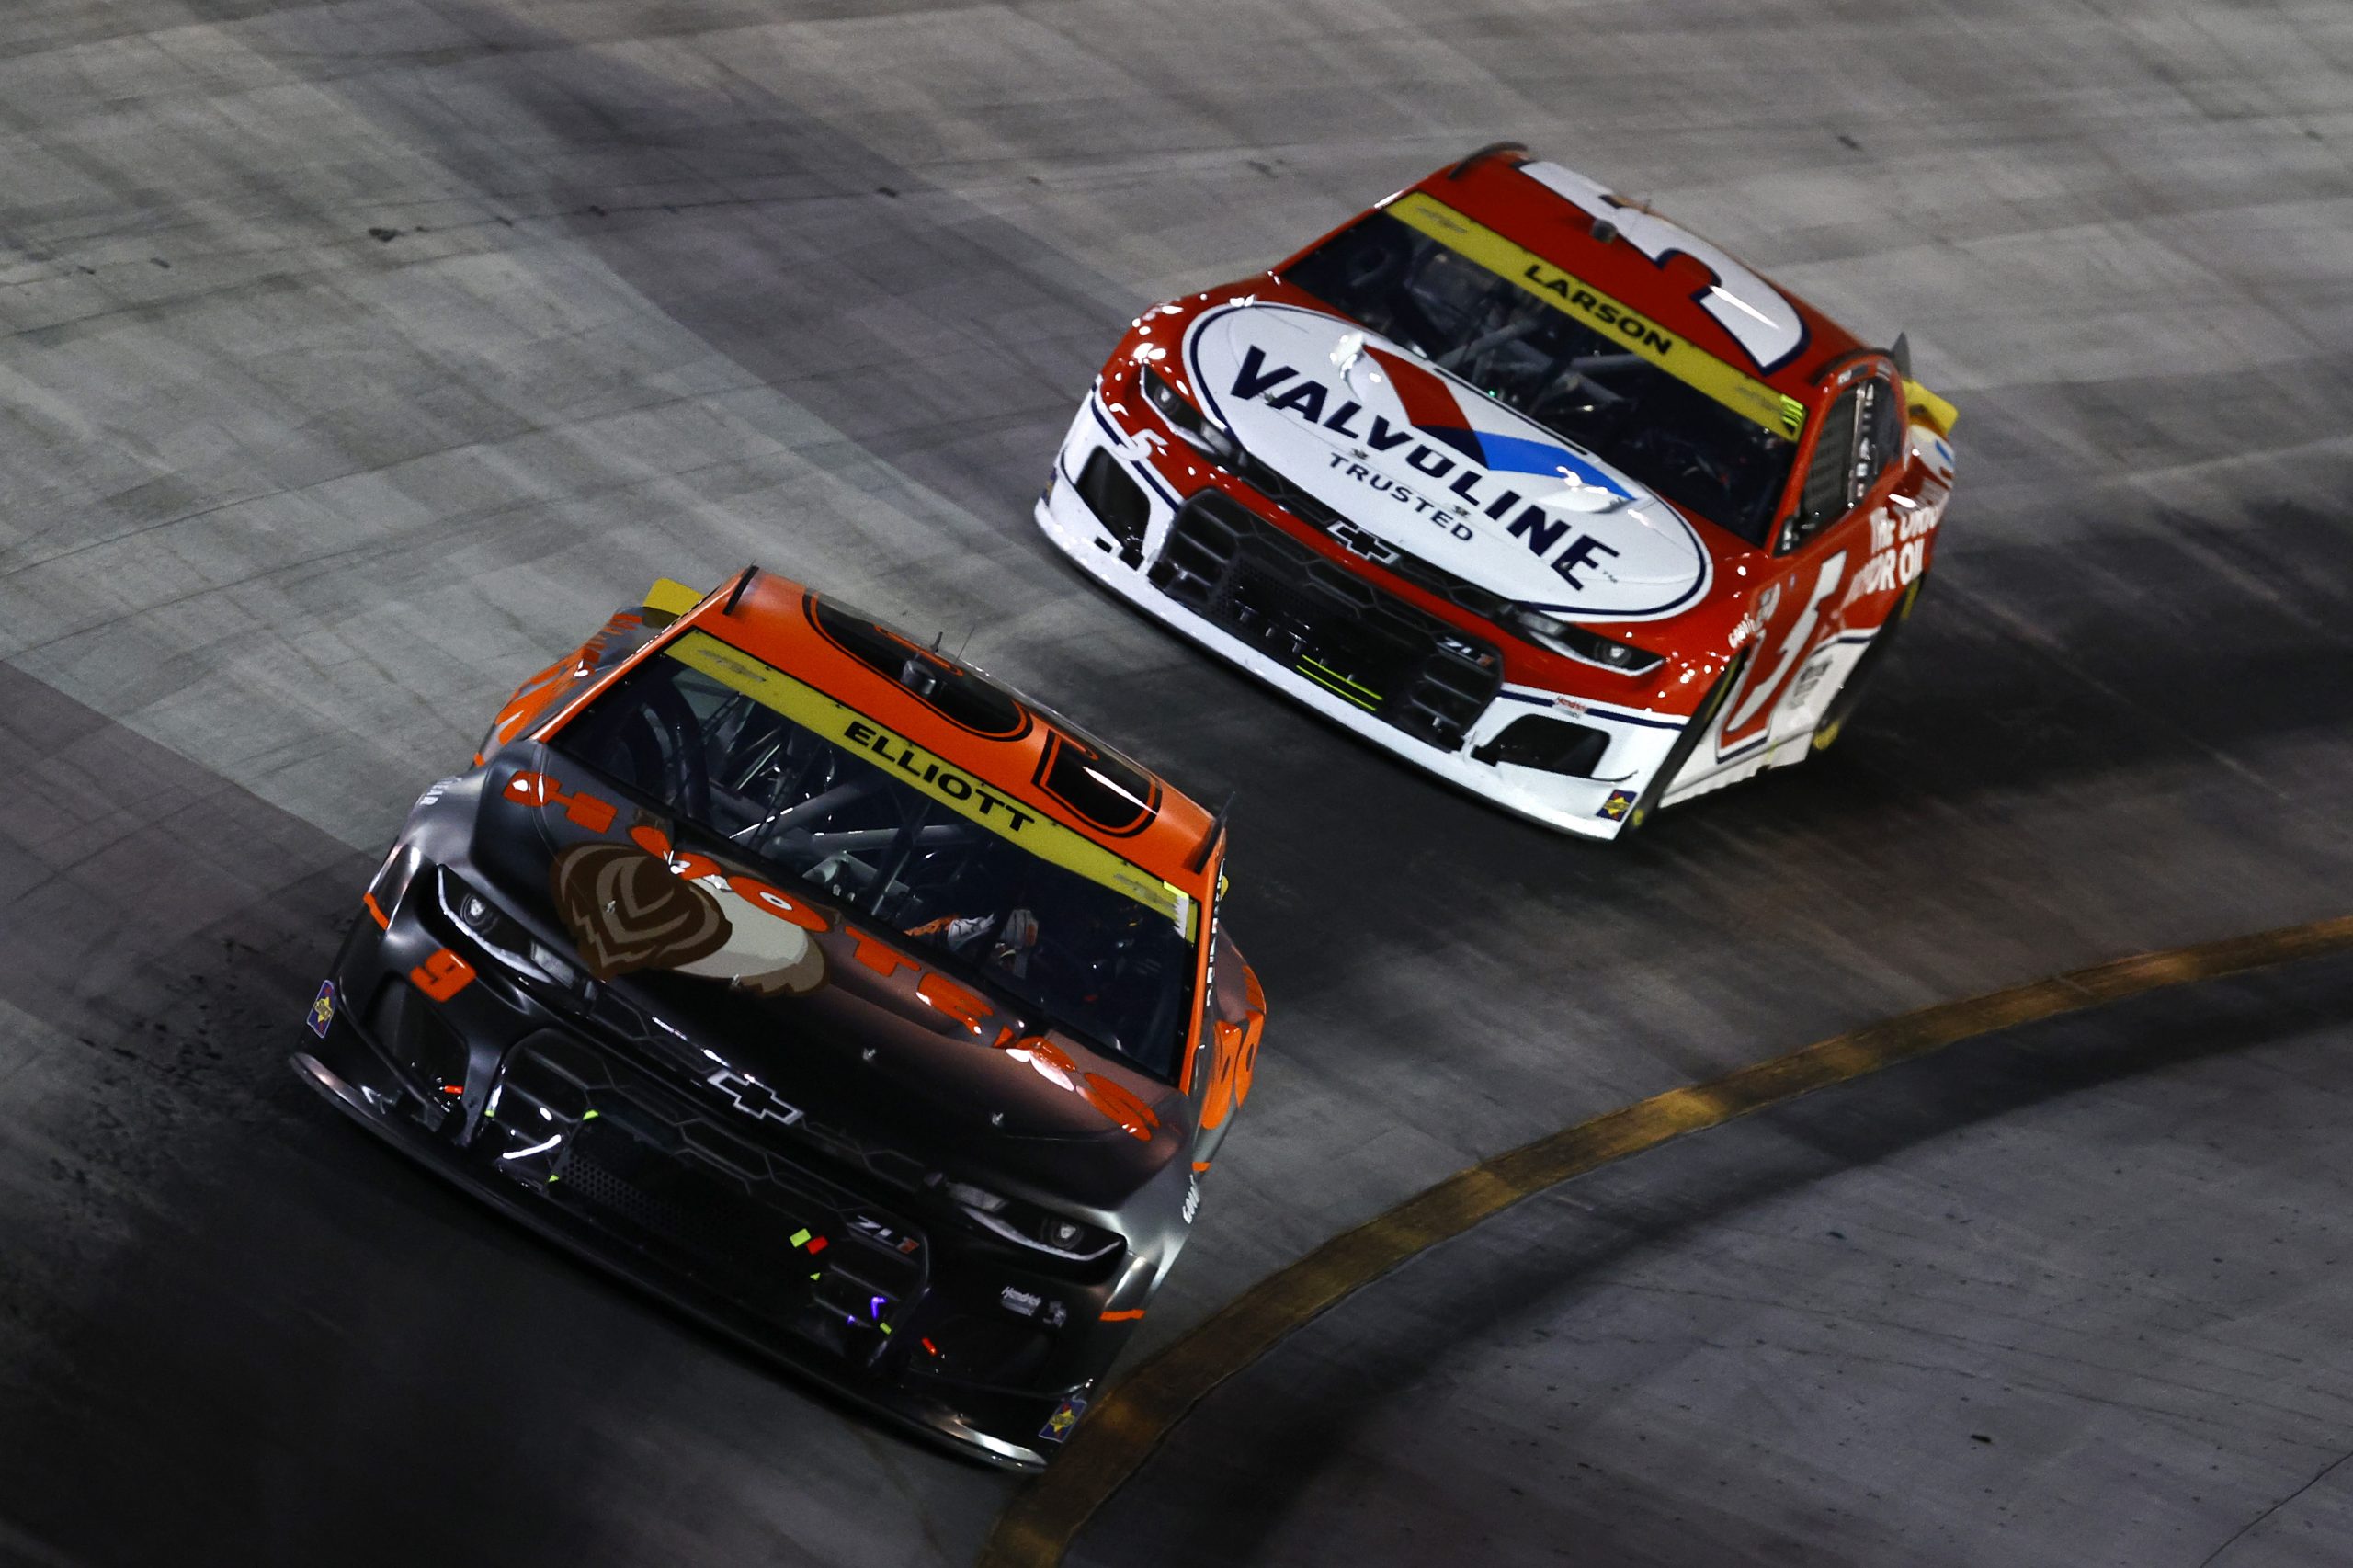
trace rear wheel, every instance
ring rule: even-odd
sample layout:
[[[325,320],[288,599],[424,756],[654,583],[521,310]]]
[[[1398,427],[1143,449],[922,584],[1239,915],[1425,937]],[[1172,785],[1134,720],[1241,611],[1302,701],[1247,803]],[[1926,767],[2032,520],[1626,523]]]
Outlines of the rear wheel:
[[[1708,733],[1720,709],[1733,690],[1748,660],[1745,649],[1729,665],[1710,690],[1639,798],[1625,812],[1618,837],[1620,841],[1639,831],[1653,814],[1674,779]]]
[[[1920,576],[1908,586],[1815,726],[1811,747],[1817,753],[1833,746],[1867,694],[1867,687],[1879,671],[1904,622],[1907,620],[1926,579]]]

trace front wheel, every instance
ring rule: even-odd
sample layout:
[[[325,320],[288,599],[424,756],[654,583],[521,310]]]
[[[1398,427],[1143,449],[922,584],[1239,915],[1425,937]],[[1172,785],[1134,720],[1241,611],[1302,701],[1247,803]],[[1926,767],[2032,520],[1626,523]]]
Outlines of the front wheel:
[[[1717,679],[1635,803],[1626,811],[1618,837],[1620,841],[1639,831],[1654,813],[1672,782],[1709,731],[1720,709],[1736,687],[1749,657],[1745,648]]]
[[[1908,619],[1925,581],[1925,576],[1914,579],[1867,648],[1857,665],[1833,699],[1813,730],[1811,747],[1816,752],[1825,751],[1834,744],[1864,699],[1870,682],[1877,674],[1902,625]]]

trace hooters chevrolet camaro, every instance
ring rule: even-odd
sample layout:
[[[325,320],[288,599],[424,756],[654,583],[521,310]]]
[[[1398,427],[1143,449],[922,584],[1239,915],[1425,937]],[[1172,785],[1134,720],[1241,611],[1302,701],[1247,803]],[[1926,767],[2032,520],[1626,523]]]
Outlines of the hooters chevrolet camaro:
[[[296,1068],[346,1111],[517,1216],[735,1335],[924,1430],[1012,1467],[1036,1467],[1067,1434],[1186,1240],[1212,1158],[1250,1085],[1265,1010],[1256,981],[1215,920],[1225,846],[1222,824],[1143,769],[971,668],[780,578],[751,574],[710,597],[667,583],[522,688],[497,718],[472,770],[426,790],[362,900],[363,911],[313,1007]]]
[[[1709,243],[1567,169],[1498,145],[1404,190],[1268,273],[1147,310],[1120,342],[1073,425],[1036,514],[1047,536],[1099,581],[1177,630],[1364,737],[1517,812],[1580,835],[1613,838],[1669,804],[1802,757],[1832,742],[1917,593],[1952,482],[1951,407],[1906,379],[1904,349],[1875,350]]]

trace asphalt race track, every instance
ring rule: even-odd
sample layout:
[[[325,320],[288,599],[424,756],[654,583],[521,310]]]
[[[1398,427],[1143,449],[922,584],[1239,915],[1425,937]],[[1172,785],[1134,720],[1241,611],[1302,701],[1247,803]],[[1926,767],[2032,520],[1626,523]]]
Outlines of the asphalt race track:
[[[1160,1346],[1269,1270],[1470,1162],[1604,1110],[1903,1010],[2122,955],[2353,911],[2353,12],[2339,0],[1693,0],[1204,1],[608,0],[17,0],[0,10],[0,1506],[5,1563],[966,1563],[1010,1483],[883,1432],[564,1259],[364,1138],[294,1082],[283,1056],[369,868],[421,785],[462,765],[501,697],[663,574],[704,585],[756,560],[955,643],[1211,799],[1238,790],[1233,926],[1274,1009],[1256,1092],[1143,1341]],[[1309,1327],[1211,1399],[1078,1539],[1083,1562],[2092,1564],[2229,1568],[2353,1562],[2352,967],[2324,961],[2154,996],[1980,1042],[1609,1168],[1427,1256]],[[1028,509],[1081,389],[1139,305],[1256,268],[1433,165],[1505,135],[1654,201],[1871,336],[1909,331],[1921,380],[1960,404],[1961,485],[1920,613],[1870,705],[1828,757],[1668,814],[1619,850],[1564,841],[1443,790],[1201,658],[1089,587],[1035,532]]]

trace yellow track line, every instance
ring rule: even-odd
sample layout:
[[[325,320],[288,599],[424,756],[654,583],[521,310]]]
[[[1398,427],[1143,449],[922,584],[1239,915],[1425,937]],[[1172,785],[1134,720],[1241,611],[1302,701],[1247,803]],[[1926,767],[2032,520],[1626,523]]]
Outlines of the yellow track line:
[[[1558,1131],[1461,1171],[1266,1278],[1138,1368],[1104,1395],[1052,1466],[1013,1495],[978,1559],[982,1568],[1039,1568],[1058,1562],[1080,1528],[1199,1401],[1294,1330],[1412,1257],[1540,1191],[1617,1160],[1966,1040],[2177,985],[2353,948],[2353,915],[2107,962],[1974,998],[1936,1006],[1829,1039],[1705,1083],[1672,1090]]]

